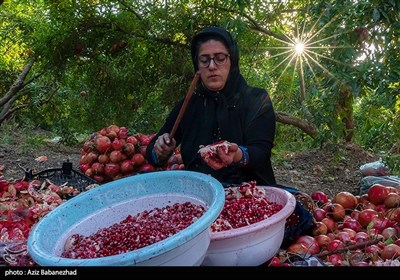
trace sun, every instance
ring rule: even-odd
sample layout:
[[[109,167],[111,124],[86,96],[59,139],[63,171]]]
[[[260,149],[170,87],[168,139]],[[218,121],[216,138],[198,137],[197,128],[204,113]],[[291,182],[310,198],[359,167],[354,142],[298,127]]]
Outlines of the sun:
[[[302,41],[298,40],[294,45],[294,49],[297,56],[301,56],[303,53],[305,49],[305,45]]]

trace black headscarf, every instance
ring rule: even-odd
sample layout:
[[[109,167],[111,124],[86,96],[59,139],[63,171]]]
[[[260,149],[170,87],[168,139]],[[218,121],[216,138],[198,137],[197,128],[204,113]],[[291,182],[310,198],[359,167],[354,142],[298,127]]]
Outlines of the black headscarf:
[[[239,66],[239,52],[236,40],[234,40],[229,32],[225,29],[221,27],[207,27],[196,34],[192,40],[191,47],[191,52],[192,60],[195,71],[199,71],[198,62],[198,51],[199,43],[202,43],[213,38],[218,38],[223,41],[225,45],[228,49],[230,55],[231,67],[229,74],[228,79],[224,88],[218,92],[222,93],[230,105],[233,105],[235,102],[235,96],[238,92],[239,85],[242,88],[247,85],[244,79],[240,73]],[[202,88],[198,88],[199,91],[207,89]]]

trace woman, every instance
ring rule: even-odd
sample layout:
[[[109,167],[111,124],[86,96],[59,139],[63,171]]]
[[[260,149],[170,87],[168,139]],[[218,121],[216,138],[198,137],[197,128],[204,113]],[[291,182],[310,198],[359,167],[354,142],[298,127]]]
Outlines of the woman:
[[[163,166],[176,147],[180,145],[181,154],[186,170],[196,171],[212,175],[225,185],[238,184],[243,182],[256,181],[258,185],[272,185],[276,183],[270,159],[275,135],[275,113],[270,99],[266,90],[249,86],[240,73],[239,64],[239,54],[237,45],[231,34],[221,27],[208,27],[196,34],[192,41],[191,48],[192,59],[195,71],[200,73],[200,79],[176,132],[172,140],[169,135],[182,105],[184,101],[179,102],[171,112],[161,129],[148,146],[147,151],[147,157],[150,163],[156,166]],[[229,150],[226,154],[222,149],[218,153],[219,158],[200,157],[199,148],[223,140],[229,141]]]

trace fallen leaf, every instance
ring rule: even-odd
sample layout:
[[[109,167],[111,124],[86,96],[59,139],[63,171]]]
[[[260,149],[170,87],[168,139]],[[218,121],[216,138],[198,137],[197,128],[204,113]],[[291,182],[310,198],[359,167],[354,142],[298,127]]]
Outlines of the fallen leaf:
[[[37,162],[43,162],[48,160],[48,157],[46,156],[40,156],[35,159]]]

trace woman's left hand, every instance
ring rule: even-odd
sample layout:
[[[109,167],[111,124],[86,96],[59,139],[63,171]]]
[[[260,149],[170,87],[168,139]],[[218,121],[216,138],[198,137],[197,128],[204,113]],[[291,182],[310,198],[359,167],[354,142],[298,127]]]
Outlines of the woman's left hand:
[[[226,167],[233,163],[240,161],[243,155],[242,151],[238,146],[236,143],[229,143],[228,141],[228,149],[217,148],[215,152],[212,156],[205,156],[200,153],[203,159],[206,163],[208,165],[215,170],[218,170],[224,167]]]

